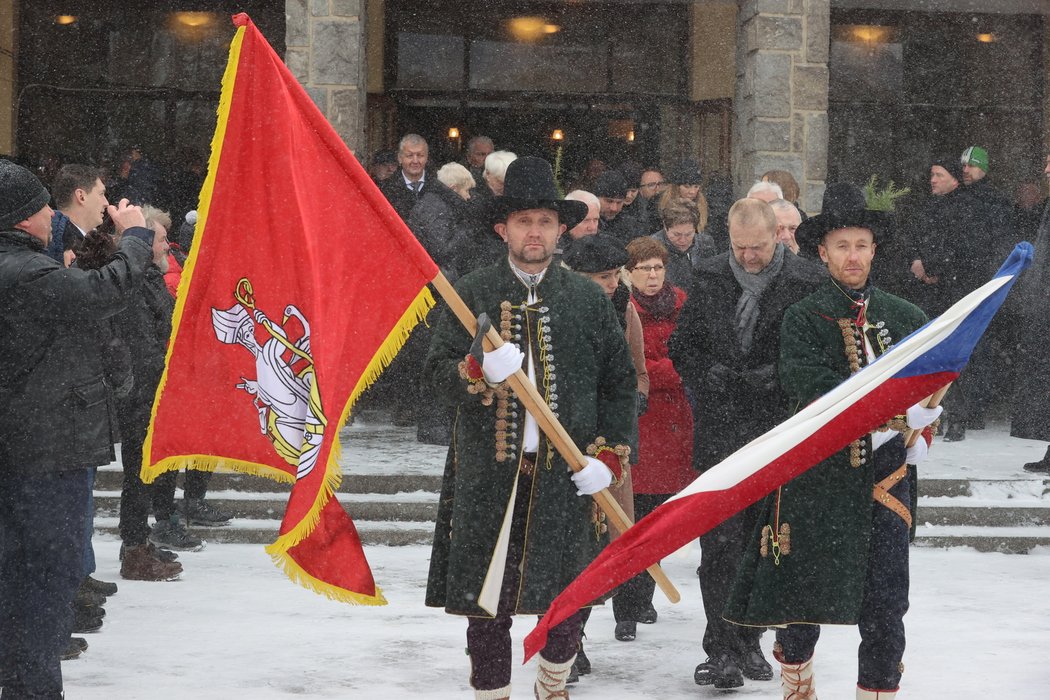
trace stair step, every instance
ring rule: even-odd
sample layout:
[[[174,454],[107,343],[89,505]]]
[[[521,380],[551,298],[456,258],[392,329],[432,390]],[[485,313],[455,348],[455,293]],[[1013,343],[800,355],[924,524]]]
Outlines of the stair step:
[[[433,540],[434,524],[429,522],[386,522],[354,521],[363,545],[376,545],[399,546],[422,544],[430,545]],[[270,544],[277,538],[280,525],[280,520],[246,519],[235,518],[229,525],[220,527],[191,527],[191,532],[208,543]],[[119,537],[118,520],[114,515],[95,518],[95,531]]]
[[[438,493],[441,487],[441,475],[406,474],[402,475],[344,474],[338,493],[390,494],[423,490]],[[289,493],[291,485],[262,477],[228,472],[215,472],[209,484],[209,493],[216,491],[234,491],[250,493]],[[120,491],[122,486],[123,472],[119,467],[112,465],[98,469],[96,480],[96,490]]]

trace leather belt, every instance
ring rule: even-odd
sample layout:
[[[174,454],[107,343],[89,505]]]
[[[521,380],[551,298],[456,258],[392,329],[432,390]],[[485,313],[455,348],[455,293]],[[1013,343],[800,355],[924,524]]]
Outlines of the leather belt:
[[[907,467],[906,463],[897,470],[873,486],[873,499],[888,508],[904,520],[908,527],[912,527],[912,516],[908,507],[897,498],[889,493],[890,489],[907,476]]]

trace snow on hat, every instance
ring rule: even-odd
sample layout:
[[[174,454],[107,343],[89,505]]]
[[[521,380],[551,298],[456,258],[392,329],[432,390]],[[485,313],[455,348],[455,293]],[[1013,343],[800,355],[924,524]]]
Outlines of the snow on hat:
[[[619,199],[625,198],[628,187],[628,183],[623,174],[615,170],[607,170],[599,175],[595,180],[592,187],[592,192],[595,196],[600,197]]]
[[[962,165],[969,165],[978,167],[987,173],[989,169],[989,158],[986,150],[978,146],[971,146],[962,153],[960,161]]]
[[[35,175],[25,168],[7,160],[0,159],[0,229],[11,229],[15,225],[40,211],[50,200],[50,195]]]
[[[963,180],[962,162],[952,157],[943,157],[935,159],[931,164],[931,168],[937,165],[945,170],[956,180],[961,183]]]
[[[579,272],[596,273],[619,268],[626,264],[628,260],[628,255],[622,243],[607,234],[599,234],[591,236],[585,236],[573,241],[563,256],[563,261],[572,269]]]

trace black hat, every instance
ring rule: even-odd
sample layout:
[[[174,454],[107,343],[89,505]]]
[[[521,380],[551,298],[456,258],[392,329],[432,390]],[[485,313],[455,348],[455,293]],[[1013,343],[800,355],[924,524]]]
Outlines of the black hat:
[[[623,174],[615,170],[607,170],[599,175],[595,180],[591,190],[594,195],[598,197],[615,198],[620,199],[625,198],[628,187],[627,182]]]
[[[643,173],[643,168],[638,164],[632,161],[626,161],[620,165],[617,169],[623,176],[626,182],[628,189],[636,189],[640,188],[641,182],[641,176]]]
[[[690,160],[686,160],[676,165],[669,173],[669,180],[672,184],[679,185],[698,185],[702,184],[702,173],[700,165],[696,161]]]
[[[7,160],[0,160],[0,230],[9,230],[15,225],[40,211],[50,200],[50,195],[35,175],[27,169]]]
[[[628,255],[622,243],[607,234],[598,234],[580,238],[573,241],[563,256],[563,262],[575,271],[591,273],[603,272],[621,267],[628,262]]]
[[[374,153],[372,160],[372,165],[391,164],[397,164],[397,156],[394,150],[381,150]]]
[[[945,170],[956,180],[961,184],[963,181],[963,175],[962,164],[958,158],[946,156],[934,160],[931,164],[931,168],[934,166],[940,166]]]
[[[868,229],[873,233],[875,244],[884,245],[892,238],[895,218],[892,211],[879,211],[868,209],[864,194],[858,187],[847,183],[834,183],[827,186],[823,199],[821,213],[803,221],[796,231],[795,238],[800,247],[815,252],[827,233],[838,229],[855,227]]]
[[[495,199],[495,213],[497,221],[505,221],[508,215],[514,212],[531,209],[551,209],[558,213],[560,223],[572,229],[587,216],[588,206],[582,202],[562,199],[559,194],[550,164],[542,158],[528,156],[515,159],[507,168],[504,180],[504,194]]]

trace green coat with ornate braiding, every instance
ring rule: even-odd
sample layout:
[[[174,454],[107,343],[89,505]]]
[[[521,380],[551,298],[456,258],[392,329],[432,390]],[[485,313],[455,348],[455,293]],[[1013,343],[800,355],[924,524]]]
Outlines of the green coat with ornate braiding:
[[[538,301],[527,305],[528,291],[505,260],[467,275],[456,284],[457,291],[474,314],[487,313],[495,329],[532,356],[539,390],[581,451],[601,436],[610,447],[629,444],[636,419],[636,376],[623,331],[611,303],[595,283],[558,265],[551,265],[537,288]],[[454,429],[444,475],[425,603],[453,614],[488,616],[478,602],[520,465],[525,411],[512,395],[501,400],[498,393],[487,406],[481,394],[471,393],[460,369],[473,340],[450,312],[445,313],[434,334],[423,375],[436,400],[452,403],[456,410]],[[544,613],[551,602],[593,559],[606,541],[604,521],[596,517],[592,498],[578,495],[567,463],[549,447],[541,432],[526,526],[522,581],[515,610],[519,613]]]
[[[771,626],[793,623],[855,624],[860,613],[871,532],[872,508],[881,506],[873,502],[873,466],[871,436],[867,435],[778,489],[763,501],[759,524],[746,551],[724,617],[737,624]],[[787,310],[781,328],[780,380],[796,411],[827,393],[867,363],[856,321],[859,311],[850,298],[830,279],[822,287]],[[925,314],[913,304],[872,287],[866,313],[872,347],[877,356],[926,322]]]

